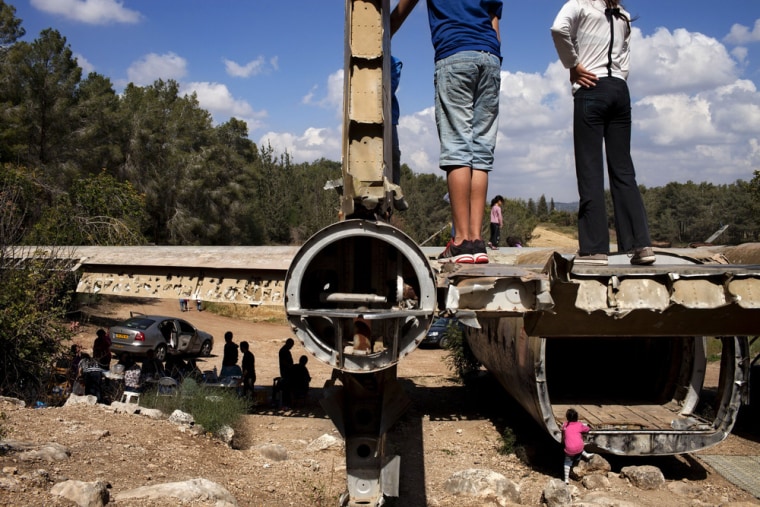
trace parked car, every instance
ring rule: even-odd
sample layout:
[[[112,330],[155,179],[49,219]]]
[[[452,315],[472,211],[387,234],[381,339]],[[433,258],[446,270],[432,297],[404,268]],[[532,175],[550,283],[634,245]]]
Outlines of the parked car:
[[[109,333],[112,352],[117,355],[123,352],[127,352],[136,356],[145,356],[148,350],[154,350],[157,359],[164,361],[167,353],[187,354],[192,355],[209,356],[213,348],[214,339],[212,335],[197,328],[185,320],[173,317],[154,315],[133,315],[128,319],[110,328]],[[170,347],[171,342],[176,344],[176,349]]]
[[[435,320],[429,329],[425,338],[421,344],[422,346],[444,348],[448,347],[449,337],[447,334],[447,329],[451,324],[461,331],[464,329],[464,325],[455,318],[453,317],[440,317]]]

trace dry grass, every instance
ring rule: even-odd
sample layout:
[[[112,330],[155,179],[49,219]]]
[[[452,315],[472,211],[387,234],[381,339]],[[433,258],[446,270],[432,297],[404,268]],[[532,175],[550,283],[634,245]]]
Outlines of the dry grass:
[[[206,311],[209,311],[219,315],[252,322],[264,322],[276,324],[287,324],[287,319],[284,307],[283,305],[269,305],[251,306],[239,304],[213,303],[204,303]]]

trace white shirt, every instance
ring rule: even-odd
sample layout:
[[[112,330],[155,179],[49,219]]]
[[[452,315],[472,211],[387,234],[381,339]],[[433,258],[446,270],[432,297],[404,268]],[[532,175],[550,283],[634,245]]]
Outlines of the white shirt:
[[[626,80],[629,72],[629,45],[631,33],[630,24],[630,16],[623,8],[619,8],[621,17],[605,14],[606,5],[604,0],[568,0],[559,12],[551,28],[551,32],[558,55],[565,68],[572,68],[580,64],[599,78],[611,76]],[[573,84],[574,93],[581,85]]]

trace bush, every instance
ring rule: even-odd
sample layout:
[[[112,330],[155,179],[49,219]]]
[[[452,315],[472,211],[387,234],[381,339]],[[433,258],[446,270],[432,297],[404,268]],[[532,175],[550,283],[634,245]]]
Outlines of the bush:
[[[445,332],[446,346],[448,353],[444,358],[449,365],[464,382],[469,376],[480,368],[480,363],[475,357],[471,350],[462,330],[452,321],[449,324]]]
[[[502,455],[507,455],[515,453],[517,440],[516,436],[514,432],[511,427],[506,427],[502,433],[500,437],[500,445],[498,449],[498,453]]]
[[[250,401],[238,395],[236,390],[227,388],[211,388],[200,385],[192,379],[185,379],[181,385],[179,394],[175,396],[158,396],[155,391],[151,391],[141,396],[140,404],[145,407],[158,409],[167,414],[171,414],[175,410],[180,410],[192,415],[196,424],[200,425],[208,432],[216,434],[226,425],[234,428],[240,417],[249,412],[251,405]]]

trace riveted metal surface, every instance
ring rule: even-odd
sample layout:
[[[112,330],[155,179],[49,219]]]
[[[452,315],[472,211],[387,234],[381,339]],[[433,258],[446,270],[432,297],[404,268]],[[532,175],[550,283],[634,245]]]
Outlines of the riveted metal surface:
[[[713,280],[691,279],[686,278],[676,280],[673,284],[672,302],[691,308],[716,308],[725,305],[729,302],[726,297],[726,292],[722,284],[719,280]]]

